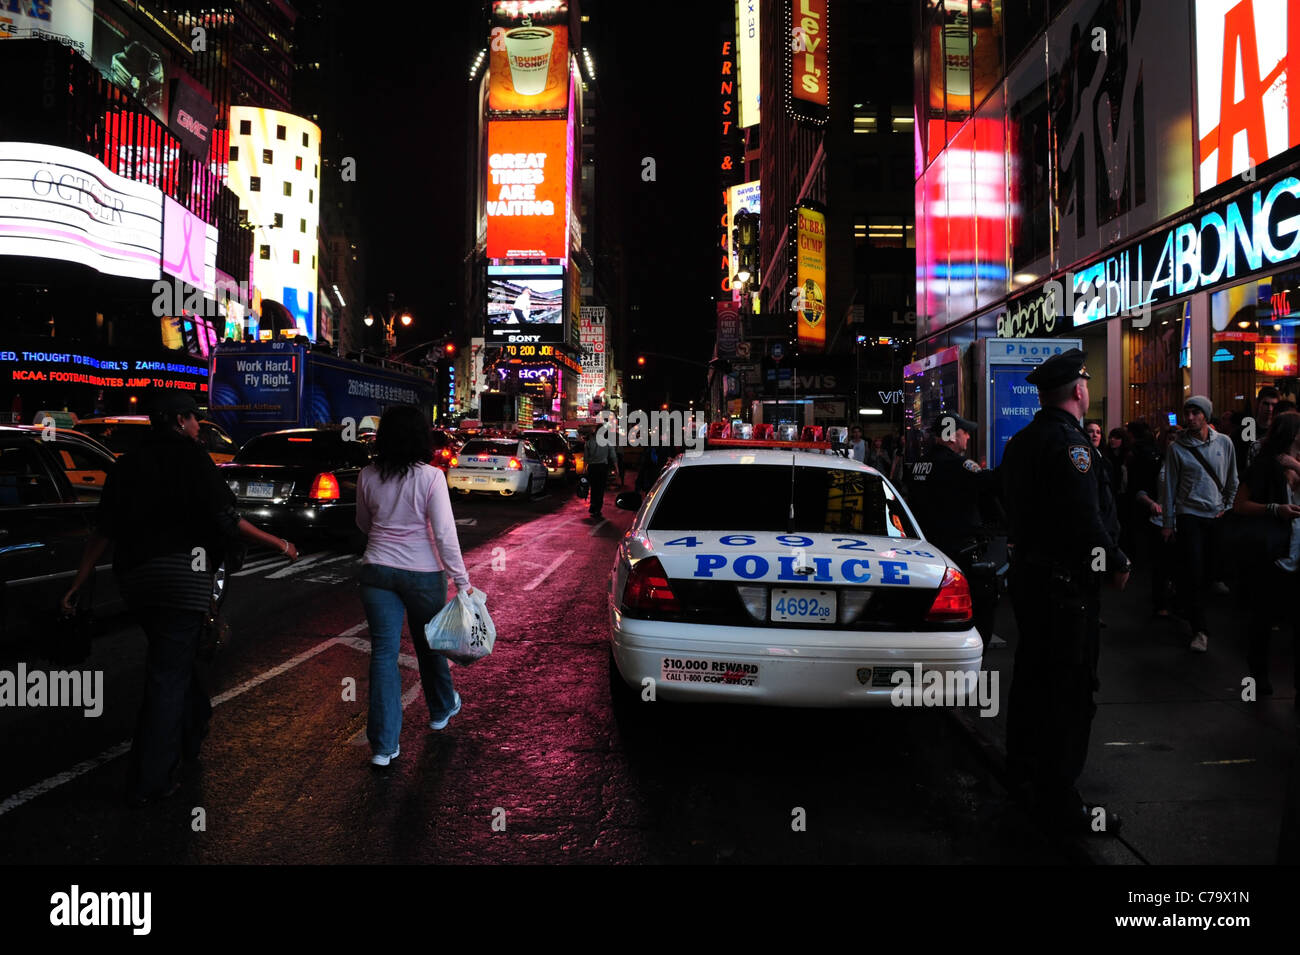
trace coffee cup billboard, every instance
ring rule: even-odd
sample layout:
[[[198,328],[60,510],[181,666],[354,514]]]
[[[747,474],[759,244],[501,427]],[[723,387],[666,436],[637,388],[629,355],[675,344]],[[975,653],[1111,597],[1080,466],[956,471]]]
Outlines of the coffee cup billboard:
[[[567,106],[568,82],[568,4],[557,0],[500,0],[494,4],[490,48],[489,109],[496,112],[564,111]]]

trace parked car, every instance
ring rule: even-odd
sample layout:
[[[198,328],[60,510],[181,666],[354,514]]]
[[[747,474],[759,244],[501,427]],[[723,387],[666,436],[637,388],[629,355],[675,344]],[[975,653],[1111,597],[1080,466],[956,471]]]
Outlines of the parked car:
[[[520,438],[480,438],[469,441],[451,461],[447,477],[449,488],[465,496],[475,492],[496,493],[506,497],[529,496],[539,493],[545,488],[547,473],[539,452],[528,442]]]
[[[150,418],[145,415],[120,415],[80,419],[76,426],[77,430],[92,437],[118,456],[138,446],[151,427]],[[232,461],[238,447],[225,431],[213,422],[200,419],[198,439],[215,463],[220,465]]]
[[[449,469],[451,460],[458,452],[462,444],[450,430],[436,428],[432,430],[433,457],[430,463],[446,473]]]
[[[81,436],[57,430],[52,438],[44,441],[41,428],[0,426],[0,642],[8,644],[47,637],[57,614],[59,601],[77,572],[84,546],[93,528],[93,517],[102,489],[102,478],[114,465],[112,453]],[[97,617],[122,610],[124,606],[111,573],[111,548],[105,554],[86,593],[90,608]]]
[[[291,541],[340,542],[356,547],[365,539],[356,526],[356,488],[359,471],[370,463],[370,452],[363,442],[345,440],[340,427],[322,427],[271,432],[253,438],[240,449],[231,463],[220,466],[220,472],[236,496],[240,514],[256,526]]]

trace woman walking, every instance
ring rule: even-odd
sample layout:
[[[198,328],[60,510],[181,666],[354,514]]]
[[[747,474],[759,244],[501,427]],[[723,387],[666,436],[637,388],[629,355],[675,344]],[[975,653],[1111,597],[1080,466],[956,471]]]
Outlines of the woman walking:
[[[372,639],[368,732],[374,766],[386,766],[400,753],[399,740],[402,721],[401,686],[398,659],[404,615],[409,626],[433,730],[442,730],[461,709],[461,698],[454,688],[446,658],[430,651],[424,637],[425,626],[446,603],[446,576],[448,572],[458,589],[473,594],[460,549],[445,476],[429,463],[433,453],[430,424],[422,409],[405,405],[389,407],[381,418],[375,444],[375,461],[360,472],[357,489],[357,526],[369,536],[360,577],[360,589]]]

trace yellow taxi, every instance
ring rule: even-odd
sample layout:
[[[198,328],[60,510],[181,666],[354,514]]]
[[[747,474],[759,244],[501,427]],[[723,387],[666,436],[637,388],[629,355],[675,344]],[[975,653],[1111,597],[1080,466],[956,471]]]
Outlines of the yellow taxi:
[[[105,446],[116,456],[135,448],[152,427],[147,415],[121,415],[79,419],[76,425],[76,430],[93,438]],[[238,448],[234,441],[218,426],[212,422],[200,419],[198,441],[208,452],[215,464],[223,464],[231,462]]]

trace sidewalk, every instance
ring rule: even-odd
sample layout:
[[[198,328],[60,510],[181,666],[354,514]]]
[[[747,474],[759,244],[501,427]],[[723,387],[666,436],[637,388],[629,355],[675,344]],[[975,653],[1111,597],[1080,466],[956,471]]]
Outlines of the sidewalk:
[[[1243,702],[1242,679],[1248,676],[1242,614],[1232,594],[1209,595],[1209,653],[1189,651],[1190,634],[1184,621],[1151,615],[1148,578],[1139,570],[1122,593],[1109,588],[1103,590],[1100,683],[1087,765],[1078,785],[1083,797],[1123,816],[1120,837],[1095,836],[1080,840],[1092,861],[1107,864],[1296,864],[1300,839],[1298,734],[1290,634],[1274,634],[1271,678],[1276,694],[1256,702]],[[985,668],[999,671],[1000,706],[996,717],[981,717],[975,708],[954,712],[1000,773],[1004,767],[1006,713],[1017,635],[1009,597],[999,603],[996,631],[1009,645],[985,653]]]

